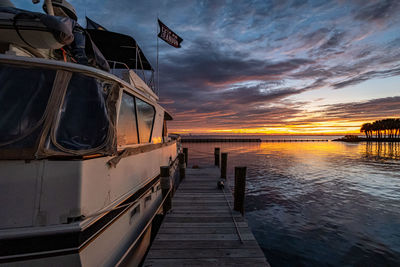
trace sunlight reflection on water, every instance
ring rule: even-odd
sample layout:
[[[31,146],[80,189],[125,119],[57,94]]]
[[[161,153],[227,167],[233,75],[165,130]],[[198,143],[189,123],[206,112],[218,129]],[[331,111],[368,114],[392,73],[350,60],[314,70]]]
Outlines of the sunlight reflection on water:
[[[222,152],[228,152],[228,177],[232,179],[234,166],[247,166],[246,216],[256,237],[272,265],[344,265],[395,266],[400,264],[400,143],[352,143],[330,142],[299,142],[299,143],[187,143],[183,145],[189,148],[189,165],[212,165],[214,147],[220,147]]]

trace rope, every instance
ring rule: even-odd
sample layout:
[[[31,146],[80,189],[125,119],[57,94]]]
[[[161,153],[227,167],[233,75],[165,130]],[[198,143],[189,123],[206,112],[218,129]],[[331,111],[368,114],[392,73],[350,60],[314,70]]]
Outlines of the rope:
[[[20,32],[18,27],[16,23],[17,23],[17,19],[22,15],[23,17],[24,13],[19,13],[21,14],[16,14],[13,19],[13,25],[18,35],[23,42],[30,47],[36,49],[36,48],[24,39]]]
[[[235,226],[236,232],[238,236],[240,241],[243,244],[244,243],[242,237],[240,233],[239,228],[235,219],[232,212],[232,208],[227,198],[225,193],[225,189],[223,187],[222,190],[226,201],[229,207],[230,212],[232,220],[233,220]]]

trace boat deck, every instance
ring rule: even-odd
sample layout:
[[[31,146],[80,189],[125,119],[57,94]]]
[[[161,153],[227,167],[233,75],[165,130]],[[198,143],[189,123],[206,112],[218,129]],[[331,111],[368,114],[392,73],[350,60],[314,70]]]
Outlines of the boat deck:
[[[270,266],[253,235],[245,219],[239,212],[233,211],[233,198],[231,192],[228,188],[221,190],[216,187],[221,173],[218,168],[204,168],[202,169],[186,169],[186,177],[181,183],[172,200],[172,209],[166,216],[144,262],[143,266],[241,266]]]

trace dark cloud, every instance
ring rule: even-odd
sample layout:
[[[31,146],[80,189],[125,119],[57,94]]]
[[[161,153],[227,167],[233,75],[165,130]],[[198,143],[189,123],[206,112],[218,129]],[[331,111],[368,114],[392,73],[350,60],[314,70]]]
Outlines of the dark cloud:
[[[384,19],[386,19],[393,14],[393,13],[398,12],[399,2],[400,1],[394,0],[381,0],[377,1],[374,1],[374,2],[370,4],[363,1],[362,3],[363,7],[362,7],[358,10],[355,13],[355,18],[359,20],[370,21],[374,21]]]
[[[293,0],[292,7],[296,8],[300,7],[304,5],[309,1],[306,0],[295,0],[294,2]]]
[[[334,31],[331,37],[322,45],[321,45],[320,49],[327,49],[334,48],[340,45],[344,39],[345,35],[345,32]]]
[[[369,120],[373,120],[388,117],[400,117],[400,96],[391,97],[374,99],[368,101],[347,103],[340,104],[330,105],[324,107],[324,116],[328,118],[336,120],[336,119]]]
[[[390,98],[322,107],[326,117],[311,117],[306,110],[310,103],[298,101],[303,93],[324,88],[352,90],[352,86],[372,79],[399,76],[400,40],[400,2],[396,0],[365,1],[359,0],[343,1],[283,0],[240,0],[236,1],[214,0],[192,1],[130,0],[106,1],[86,0],[69,0],[75,5],[82,24],[85,14],[110,30],[132,35],[139,42],[147,58],[156,66],[156,20],[157,16],[184,39],[181,49],[175,49],[160,41],[159,45],[160,93],[161,102],[176,115],[170,128],[181,129],[212,127],[210,128],[224,128],[278,127],[290,123],[300,125],[315,121],[328,121],[340,118],[357,119],[368,113],[369,107],[382,105],[386,115],[398,113],[398,109]],[[30,1],[14,1],[18,7],[30,9]]]
[[[280,89],[268,90],[268,89],[264,91],[260,90],[260,86],[255,86],[258,88],[252,88],[244,87],[232,90],[225,92],[219,96],[220,99],[224,99],[224,101],[229,101],[229,103],[242,104],[252,106],[258,104],[265,104],[269,103],[273,101],[278,101],[289,96],[301,93],[301,90],[298,90],[290,88],[284,88]]]
[[[320,41],[325,39],[326,37],[330,32],[331,31],[327,28],[320,28],[316,30],[302,36],[302,39],[305,43],[310,44],[316,44]]]
[[[338,89],[344,88],[350,85],[354,85],[373,78],[386,78],[388,77],[400,75],[400,67],[393,69],[389,70],[377,71],[371,71],[364,73],[361,74],[347,80],[333,84],[333,88]]]
[[[313,60],[296,58],[278,62],[271,62],[263,60],[251,59],[247,59],[247,55],[240,53],[233,54],[229,51],[223,51],[218,48],[218,44],[207,44],[207,49],[203,49],[204,41],[198,40],[190,49],[187,53],[175,55],[166,55],[164,58],[169,64],[162,63],[160,67],[163,81],[171,86],[167,86],[173,91],[177,91],[176,85],[180,84],[184,87],[200,88],[204,91],[214,91],[218,87],[235,83],[236,82],[254,80],[273,80],[280,79],[299,68],[313,63]]]

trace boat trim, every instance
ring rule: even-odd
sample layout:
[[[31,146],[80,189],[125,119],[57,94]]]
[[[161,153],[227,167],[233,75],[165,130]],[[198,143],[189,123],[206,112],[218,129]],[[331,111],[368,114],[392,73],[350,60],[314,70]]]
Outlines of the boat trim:
[[[172,145],[176,143],[176,140],[172,141],[170,141],[165,143],[149,144],[141,145],[143,146],[127,147],[119,152],[118,150],[118,155],[111,158],[107,163],[110,167],[116,167],[116,166],[120,161],[123,158],[143,153],[149,152],[162,147]]]

